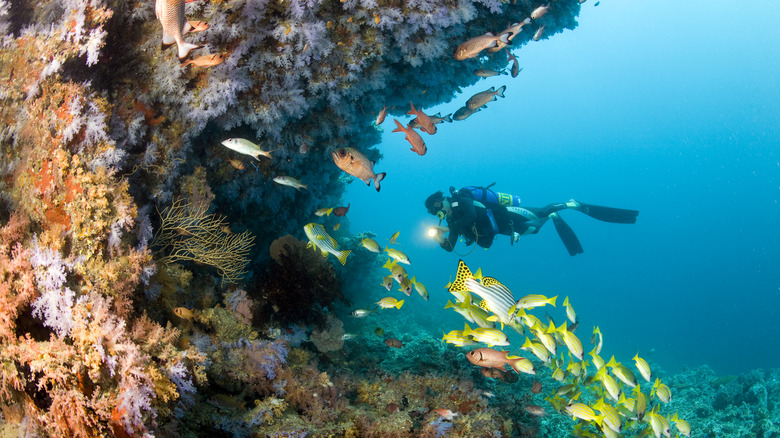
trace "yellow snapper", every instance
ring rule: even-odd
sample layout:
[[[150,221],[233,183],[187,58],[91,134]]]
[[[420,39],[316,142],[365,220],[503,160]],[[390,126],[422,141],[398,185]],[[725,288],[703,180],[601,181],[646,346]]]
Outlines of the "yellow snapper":
[[[307,185],[302,184],[300,180],[290,176],[278,176],[274,178],[273,177],[273,181],[278,184],[295,188],[295,189],[300,191],[301,188],[308,189]]]
[[[396,263],[393,259],[388,259],[383,266],[383,268],[389,269],[394,280],[396,280],[399,284],[402,283],[403,279],[407,278],[407,274],[404,268]]]
[[[686,421],[679,418],[677,412],[670,418],[674,422],[677,429],[680,434],[689,438],[691,434],[691,428],[690,424]]]
[[[246,139],[240,138],[231,138],[222,142],[222,145],[241,154],[249,155],[260,161],[259,157],[263,156],[270,159],[272,151],[264,151],[256,144]]]
[[[386,247],[384,251],[388,253],[389,256],[397,262],[405,264],[410,266],[410,261],[407,255],[401,251],[393,248]]]
[[[322,225],[315,223],[310,223],[304,226],[305,233],[309,239],[308,247],[314,247],[318,249],[322,252],[323,257],[327,257],[328,253],[332,254],[340,261],[342,265],[345,265],[347,257],[350,254],[351,250],[345,250],[341,251],[337,249],[337,242],[332,237],[328,235],[325,229]]]
[[[324,216],[329,216],[330,214],[333,210],[333,208],[321,208],[315,211],[315,215],[319,217]]]
[[[400,301],[393,297],[386,297],[379,300],[376,304],[381,308],[385,309],[389,309],[394,307],[399,309],[403,306],[404,300],[400,300]]]
[[[443,335],[442,341],[452,344],[458,347],[461,347],[467,345],[474,345],[477,343],[468,336],[465,336],[461,330],[453,330],[448,333]]]
[[[397,242],[397,240],[400,234],[400,231],[394,232],[393,235],[388,239],[390,243],[391,244],[399,244],[399,245],[401,244]]]
[[[549,298],[543,295],[534,294],[530,294],[523,297],[515,303],[515,310],[524,309],[532,309],[537,307],[544,306],[548,304],[556,307],[555,303],[558,296],[556,296]]]
[[[360,243],[363,247],[372,252],[376,253],[380,253],[381,251],[379,246],[377,242],[374,240],[370,238],[363,238]]]
[[[577,323],[576,313],[573,308],[569,302],[569,299],[567,295],[564,300],[563,304],[566,309],[567,318],[571,321],[572,325],[573,324]]]
[[[416,282],[416,277],[413,277],[411,281],[411,282],[414,286],[415,291],[426,301],[430,300],[429,299],[429,295],[426,287],[421,283],[417,281]]]
[[[391,290],[393,283],[393,279],[392,275],[387,275],[389,276],[384,277],[383,282],[382,280],[381,286],[385,287],[388,291]]]
[[[563,338],[564,343],[567,347],[573,356],[577,357],[581,361],[583,360],[584,350],[581,341],[571,332],[567,328],[565,322],[561,323],[557,329],[551,321],[547,333],[560,333]]]
[[[500,330],[492,328],[487,328],[479,327],[472,330],[466,323],[463,332],[464,336],[471,336],[475,341],[484,343],[491,347],[495,345],[500,346],[510,345],[507,336]]]
[[[573,417],[573,419],[580,419],[589,422],[596,421],[596,415],[592,408],[587,405],[582,403],[577,402],[575,403],[570,403],[565,409],[567,413]]]
[[[608,362],[607,362],[606,366],[611,369],[613,374],[624,383],[629,386],[633,388],[637,385],[637,380],[634,374],[628,368],[624,366],[620,363],[615,361],[614,354]]]
[[[374,172],[374,168],[375,162],[368,159],[355,149],[348,147],[338,149],[331,154],[335,164],[343,171],[359,179],[370,186],[370,180],[373,179],[376,191],[379,192],[381,188],[380,183],[385,177],[387,173],[383,172],[378,174]]]
[[[591,339],[591,343],[596,345],[596,346],[594,352],[595,350],[595,354],[599,354],[601,351],[603,344],[603,336],[598,326],[595,326],[593,331],[593,335]],[[596,344],[596,338],[597,335],[598,337],[598,343]]]
[[[503,94],[506,89],[506,86],[502,86],[497,89],[495,87],[491,87],[491,88],[482,92],[477,93],[468,99],[466,103],[466,107],[472,110],[480,108],[490,102],[497,100],[496,96],[504,98]]]
[[[659,378],[656,378],[651,391],[651,396],[656,395],[661,401],[665,403],[669,403],[672,397],[671,392],[668,386],[662,383]]]
[[[651,371],[648,363],[643,359],[639,357],[637,353],[634,357],[635,364],[640,373],[647,382],[651,382]]]
[[[408,277],[404,276],[404,277],[399,283],[399,290],[408,296],[410,296],[412,291],[412,283],[411,281]]]
[[[199,47],[198,45],[187,43],[183,40],[183,34],[188,32],[192,27],[185,17],[185,0],[156,0],[155,5],[155,13],[163,28],[163,32],[162,45],[166,47],[176,43],[178,51],[178,58],[181,60],[187,57],[190,51]]]
[[[621,420],[618,411],[612,406],[604,402],[603,396],[594,404],[593,408],[599,411],[600,413],[599,417],[603,425],[606,425],[610,429],[618,433],[621,433]]]

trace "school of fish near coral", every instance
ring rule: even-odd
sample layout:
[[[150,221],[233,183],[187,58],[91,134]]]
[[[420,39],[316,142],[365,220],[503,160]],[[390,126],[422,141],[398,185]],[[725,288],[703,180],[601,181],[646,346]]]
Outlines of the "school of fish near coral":
[[[456,97],[465,106],[451,117],[460,123],[503,94],[503,87],[466,100],[455,94],[511,61],[512,78],[520,70],[511,54],[524,44],[576,27],[579,1],[423,0],[166,0],[126,2],[114,0],[0,1],[0,100],[0,429],[3,435],[86,436],[565,436],[573,429],[583,436],[638,429],[664,434],[670,420],[683,434],[687,418],[695,430],[713,432],[721,423],[706,423],[705,418],[743,418],[744,410],[730,407],[730,394],[742,392],[756,431],[771,434],[778,390],[772,375],[722,381],[700,372],[706,390],[673,391],[692,378],[656,380],[629,394],[630,368],[612,360],[600,367],[553,355],[526,358],[516,369],[534,372],[546,390],[532,393],[530,377],[494,367],[481,374],[458,349],[427,334],[411,320],[397,320],[407,307],[387,299],[381,313],[365,308],[368,331],[349,334],[336,309],[350,308],[350,299],[384,281],[384,261],[408,300],[428,298],[426,286],[401,272],[403,255],[382,250],[369,232],[355,236],[331,216],[351,179],[333,162],[336,150],[356,150],[364,159],[355,179],[392,184],[392,169],[372,170],[381,159],[379,126],[388,114],[400,118],[413,112],[418,122],[404,124],[406,135],[424,128],[428,146],[437,148],[435,131],[447,128],[448,116],[427,116],[424,109]],[[516,303],[514,317],[467,305],[463,291],[456,308],[476,321],[498,318],[534,334],[527,348],[540,355],[559,343],[577,356],[574,331],[537,322]],[[444,338],[463,345],[496,338],[498,333],[475,328]],[[499,38],[478,40],[462,61],[452,57],[458,45],[491,32]],[[711,410],[697,410],[696,395],[718,400]],[[644,423],[638,418],[639,394],[646,394]],[[555,409],[580,419],[575,427],[569,418],[548,414]],[[533,397],[547,396],[547,410]],[[344,266],[322,256],[344,258]],[[305,225],[312,225],[307,248]]]

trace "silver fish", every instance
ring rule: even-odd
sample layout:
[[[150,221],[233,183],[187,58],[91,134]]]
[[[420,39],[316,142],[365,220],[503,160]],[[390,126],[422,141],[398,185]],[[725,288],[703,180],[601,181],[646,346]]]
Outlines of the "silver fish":
[[[531,22],[531,18],[527,18],[519,23],[512,23],[508,28],[500,33],[511,33],[508,39],[511,41],[522,31],[523,27]],[[488,51],[493,53],[497,52],[507,45],[499,41],[495,47],[489,49]]]
[[[192,27],[185,17],[185,0],[156,0],[155,7],[156,16],[162,25],[163,29],[163,37],[162,44],[164,48],[176,43],[178,50],[178,58],[181,60],[187,57],[190,51],[199,47],[198,45],[187,43],[183,40],[183,34],[189,32]]]
[[[539,41],[543,35],[545,26],[541,26],[535,33],[533,37],[534,42],[535,41]]]
[[[474,113],[480,111],[481,109],[482,108],[471,109],[465,106],[457,110],[453,115],[453,119],[457,121],[461,121],[464,120],[470,116]]]
[[[221,142],[221,144],[230,149],[243,154],[252,156],[259,161],[259,157],[263,156],[270,159],[272,151],[264,151],[256,144],[247,139],[239,138],[231,138]]]
[[[489,32],[485,34],[468,40],[457,47],[452,55],[455,60],[463,60],[475,57],[483,50],[497,46],[499,42],[500,42],[506,45],[512,44],[508,37],[512,34],[507,33],[503,33],[497,36],[494,35]]]
[[[480,77],[486,78],[501,75],[507,75],[506,71],[502,70],[497,70],[499,71],[488,69],[481,68],[473,71],[473,74]]]
[[[300,191],[301,188],[308,189],[307,185],[302,184],[300,180],[290,176],[278,176],[272,179],[278,184],[287,186],[292,187]]]
[[[478,93],[474,95],[466,101],[466,106],[470,109],[475,110],[483,106],[492,101],[497,100],[496,96],[503,97],[505,96],[503,94],[507,86],[503,86],[497,89],[493,87],[485,91]]]

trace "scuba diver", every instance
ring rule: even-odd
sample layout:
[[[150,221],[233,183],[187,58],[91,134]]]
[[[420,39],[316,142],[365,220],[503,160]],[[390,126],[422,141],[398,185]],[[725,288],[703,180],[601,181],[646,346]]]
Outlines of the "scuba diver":
[[[425,204],[427,211],[439,218],[439,226],[431,227],[428,235],[438,242],[443,249],[452,252],[459,237],[463,237],[467,245],[475,243],[480,247],[489,248],[497,234],[509,235],[511,245],[518,241],[521,236],[536,233],[551,218],[560,238],[571,256],[583,253],[583,249],[577,237],[569,226],[561,217],[558,212],[565,209],[576,210],[594,218],[605,222],[631,224],[636,222],[638,211],[593,205],[571,200],[564,203],[550,204],[542,208],[520,207],[520,198],[514,195],[495,192],[490,189],[495,183],[486,187],[468,186],[458,190],[450,186],[450,196],[445,197],[440,190],[426,198]],[[447,219],[447,227],[441,227],[441,221]]]

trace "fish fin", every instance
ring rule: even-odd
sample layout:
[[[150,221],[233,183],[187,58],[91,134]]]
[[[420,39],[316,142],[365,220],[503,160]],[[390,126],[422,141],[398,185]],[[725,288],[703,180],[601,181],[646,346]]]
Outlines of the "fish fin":
[[[394,119],[395,124],[396,122],[397,128],[390,132],[406,132],[406,131],[402,124],[396,119]]]
[[[183,44],[178,44],[178,57],[181,61],[182,60],[188,56],[191,50],[200,48],[201,46],[189,43],[181,43]]]
[[[386,176],[386,172],[381,172],[383,173],[376,174],[374,178],[374,184],[377,192],[379,192],[381,188],[380,183],[385,177]]]
[[[400,300],[399,302],[398,300],[395,306],[398,310],[399,309],[402,307],[405,300]]]
[[[457,291],[464,291],[469,290],[465,286],[465,280],[469,278],[474,278],[470,270],[466,264],[460,259],[458,266],[456,277],[449,289],[450,292]]]
[[[345,266],[347,257],[351,252],[351,250],[343,250],[345,251],[341,251],[339,255],[337,255],[338,260],[340,261],[343,266],[344,264]]]
[[[447,115],[442,119],[446,122],[451,123],[453,122],[452,116],[451,118],[452,114],[453,113],[451,113]]]
[[[189,22],[190,21],[185,21],[185,23],[182,27],[181,33],[183,35],[189,32],[193,27]]]
[[[162,50],[166,49],[175,43],[175,39],[171,36],[164,32],[163,34],[162,43]]]
[[[496,95],[501,97],[504,98],[504,94],[503,94],[506,89],[506,87],[505,85],[496,90]]]
[[[189,65],[193,63],[193,61],[189,59],[186,59],[180,66],[180,68],[184,68]]]
[[[512,43],[510,39],[509,38],[514,34],[511,32],[505,32],[499,36],[501,42],[504,44],[508,45],[512,45]]]

